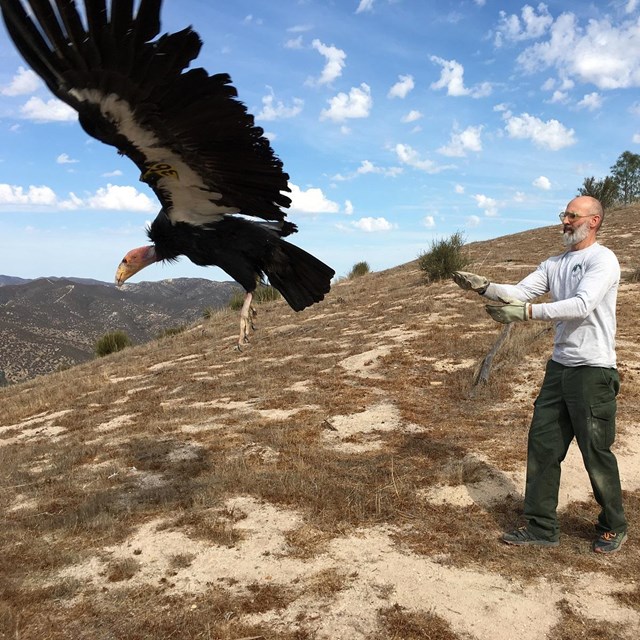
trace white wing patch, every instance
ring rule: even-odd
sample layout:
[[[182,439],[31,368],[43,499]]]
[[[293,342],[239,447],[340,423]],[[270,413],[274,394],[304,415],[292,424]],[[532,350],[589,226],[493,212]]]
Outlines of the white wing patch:
[[[104,118],[114,123],[120,133],[142,152],[149,164],[158,163],[166,163],[177,173],[177,177],[161,177],[156,183],[158,189],[166,192],[171,200],[171,204],[167,212],[173,223],[180,221],[200,225],[217,221],[227,214],[240,212],[238,208],[216,205],[216,201],[221,199],[222,195],[210,189],[203,181],[200,175],[191,168],[180,156],[165,148],[154,132],[140,125],[130,107],[129,103],[113,93],[105,94],[96,89],[72,89],[70,92],[77,100],[90,103],[98,106]]]

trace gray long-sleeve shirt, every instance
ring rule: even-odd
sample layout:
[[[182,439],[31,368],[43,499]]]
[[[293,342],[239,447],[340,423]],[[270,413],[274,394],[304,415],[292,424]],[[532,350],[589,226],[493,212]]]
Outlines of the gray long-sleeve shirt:
[[[566,252],[543,261],[536,270],[516,285],[490,283],[484,295],[492,300],[507,297],[528,301],[550,291],[553,302],[533,305],[532,319],[555,321],[555,336],[552,360],[567,366],[595,366],[612,368],[616,366],[615,344],[616,322],[616,302],[620,276],[620,266],[614,253],[597,242],[584,249]]]

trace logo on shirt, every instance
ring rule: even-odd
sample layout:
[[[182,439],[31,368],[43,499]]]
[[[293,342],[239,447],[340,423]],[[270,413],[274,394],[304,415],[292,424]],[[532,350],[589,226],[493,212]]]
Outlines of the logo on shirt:
[[[578,264],[574,265],[571,272],[572,275],[578,276],[582,275],[582,264]]]

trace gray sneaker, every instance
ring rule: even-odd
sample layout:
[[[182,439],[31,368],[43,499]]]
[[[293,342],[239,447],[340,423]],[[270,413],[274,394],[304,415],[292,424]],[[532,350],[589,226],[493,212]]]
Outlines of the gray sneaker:
[[[536,536],[528,530],[526,526],[524,526],[512,531],[503,534],[502,539],[505,543],[512,545],[524,546],[527,545],[537,546],[554,547],[559,545],[559,541],[540,538]]]
[[[594,552],[599,553],[613,553],[619,550],[619,549],[627,538],[626,532],[618,533],[609,531],[601,534],[593,543],[592,547]]]

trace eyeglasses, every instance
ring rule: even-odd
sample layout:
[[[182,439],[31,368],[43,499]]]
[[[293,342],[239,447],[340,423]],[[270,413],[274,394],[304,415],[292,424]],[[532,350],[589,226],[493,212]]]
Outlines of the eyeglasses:
[[[564,211],[559,213],[559,218],[562,222],[567,217],[572,223],[576,218],[591,217],[599,214],[580,214],[573,212]]]

